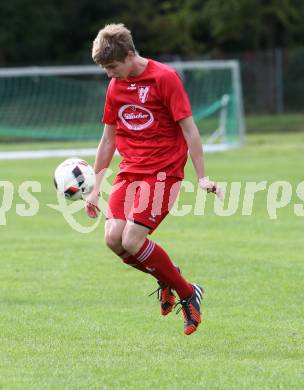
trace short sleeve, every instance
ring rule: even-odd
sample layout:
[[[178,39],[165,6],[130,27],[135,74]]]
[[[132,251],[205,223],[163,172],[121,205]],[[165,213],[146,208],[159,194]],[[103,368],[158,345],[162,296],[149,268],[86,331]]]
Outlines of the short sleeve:
[[[116,116],[114,106],[112,100],[112,85],[113,87],[112,80],[111,81],[107,89],[106,96],[106,98],[104,106],[104,110],[102,118],[102,122],[105,124],[114,125],[116,124]]]
[[[180,78],[176,71],[170,70],[162,75],[159,82],[159,89],[161,97],[165,105],[169,111],[174,121],[177,122],[182,119],[186,118],[192,115],[191,107],[188,95],[187,94]]]

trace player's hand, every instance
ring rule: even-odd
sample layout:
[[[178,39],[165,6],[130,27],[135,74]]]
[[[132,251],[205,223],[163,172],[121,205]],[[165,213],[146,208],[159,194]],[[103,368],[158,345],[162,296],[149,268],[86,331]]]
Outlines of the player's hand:
[[[100,211],[99,207],[98,206],[98,201],[99,193],[93,191],[85,200],[85,210],[87,215],[91,218],[97,218]]]
[[[204,177],[199,179],[199,185],[201,188],[209,193],[213,193],[216,194],[221,201],[223,200],[223,193],[221,188],[220,187],[216,182],[210,181],[208,177]]]

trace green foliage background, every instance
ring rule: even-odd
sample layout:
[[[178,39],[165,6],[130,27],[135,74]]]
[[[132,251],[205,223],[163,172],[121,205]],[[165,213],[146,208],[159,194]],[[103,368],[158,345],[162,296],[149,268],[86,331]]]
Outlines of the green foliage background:
[[[97,32],[105,23],[123,22],[132,30],[138,48],[142,54],[151,56],[180,55],[192,58],[205,53],[216,52],[270,49],[277,47],[293,47],[303,45],[304,29],[303,19],[304,15],[304,2],[300,0],[270,0],[266,2],[259,0],[152,0],[145,2],[138,0],[107,0],[101,1],[89,0],[11,0],[1,2],[0,9],[0,66],[35,64],[84,63],[91,63],[90,54],[91,43]]]

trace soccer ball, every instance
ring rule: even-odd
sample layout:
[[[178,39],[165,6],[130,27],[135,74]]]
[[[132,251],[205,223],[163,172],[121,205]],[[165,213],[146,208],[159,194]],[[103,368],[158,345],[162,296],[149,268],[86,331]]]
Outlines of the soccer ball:
[[[66,198],[73,201],[81,199],[86,195],[90,194],[94,187],[96,179],[94,170],[86,161],[78,158],[71,158],[62,162],[56,169],[54,175],[54,182],[57,192],[62,195]]]

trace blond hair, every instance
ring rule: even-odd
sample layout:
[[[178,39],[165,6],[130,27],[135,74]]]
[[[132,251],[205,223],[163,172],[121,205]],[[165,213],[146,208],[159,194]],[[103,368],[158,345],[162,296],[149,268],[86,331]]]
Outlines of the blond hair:
[[[103,29],[98,32],[98,34],[93,43],[92,52],[92,56],[93,60],[96,64],[103,65],[108,64],[114,61],[123,61],[128,54],[129,50],[136,52],[130,29],[129,31],[124,25],[125,24],[112,24],[106,25]]]

